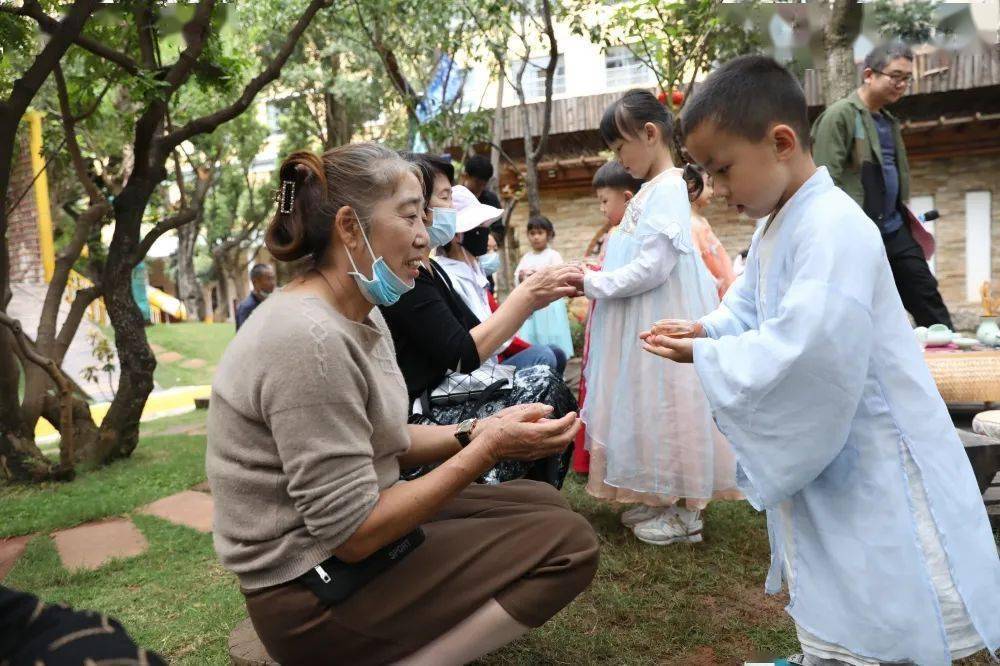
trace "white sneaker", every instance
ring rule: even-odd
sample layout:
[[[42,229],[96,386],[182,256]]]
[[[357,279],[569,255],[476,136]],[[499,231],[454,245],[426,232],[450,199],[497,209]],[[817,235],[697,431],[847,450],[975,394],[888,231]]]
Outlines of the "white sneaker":
[[[661,508],[640,504],[622,513],[620,517],[621,523],[628,528],[633,528],[640,523],[644,522],[659,516],[663,509]]]
[[[679,507],[672,507],[655,518],[637,525],[633,529],[635,536],[643,542],[654,545],[667,545],[675,543],[697,543],[702,541],[702,535],[703,523],[700,511],[693,511]]]

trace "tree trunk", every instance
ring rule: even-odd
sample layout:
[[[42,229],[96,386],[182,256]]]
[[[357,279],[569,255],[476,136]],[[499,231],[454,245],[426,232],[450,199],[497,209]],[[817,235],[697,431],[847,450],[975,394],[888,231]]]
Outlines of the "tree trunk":
[[[331,149],[350,142],[352,135],[347,105],[343,104],[331,92],[326,92],[322,95],[324,99],[326,132],[326,149]],[[334,53],[329,60],[333,78],[337,76],[341,67],[341,53]]]
[[[212,257],[214,270],[217,280],[219,301],[215,312],[213,318],[215,322],[229,321],[230,317],[230,302],[231,298],[228,281],[229,277],[228,273],[220,256],[223,253],[217,249],[212,251]]]
[[[120,375],[117,393],[101,425],[100,436],[109,445],[100,462],[105,462],[129,456],[138,444],[140,418],[147,399],[154,386],[153,373],[156,367],[156,360],[147,342],[142,313],[132,296],[127,274],[105,282],[107,286],[105,299],[109,317],[115,332],[115,343],[120,365]]]
[[[529,114],[526,104],[521,104],[521,111],[525,129],[524,143],[525,151],[525,185],[529,209],[528,213],[530,217],[541,215],[541,206],[539,184],[537,167],[534,157],[534,146],[529,119]]]
[[[101,463],[129,456],[138,444],[140,418],[149,394],[154,386],[153,377],[156,361],[147,341],[142,312],[132,296],[131,276],[139,241],[141,220],[146,206],[156,185],[165,178],[166,172],[162,165],[141,176],[134,171],[129,182],[114,201],[115,219],[115,231],[109,248],[102,279],[106,308],[115,333],[115,342],[120,371],[118,390],[100,429],[101,440],[107,447],[101,458]]]
[[[860,32],[863,16],[863,6],[856,0],[834,0],[831,11],[831,15],[824,32],[826,57],[823,69],[824,91],[825,102],[828,105],[850,94],[857,86],[857,74],[854,59],[853,45]]]
[[[195,269],[194,260],[200,224],[200,215],[193,222],[184,225],[177,229],[178,243],[177,287],[180,298],[190,316],[195,314],[200,322],[206,318],[206,306],[199,281]]]
[[[74,431],[74,456],[73,463],[78,464],[99,464],[111,443],[102,443],[99,428],[93,420],[88,403],[78,396],[74,396],[72,403],[72,424]],[[62,433],[62,428],[60,416],[60,400],[54,395],[49,395],[44,402],[42,415]]]

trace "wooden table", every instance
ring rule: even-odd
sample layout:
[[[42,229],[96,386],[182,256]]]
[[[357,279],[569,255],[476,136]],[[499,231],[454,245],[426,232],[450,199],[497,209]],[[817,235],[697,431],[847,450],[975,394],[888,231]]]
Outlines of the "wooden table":
[[[1000,351],[926,351],[925,359],[941,395],[946,403],[1000,403]]]

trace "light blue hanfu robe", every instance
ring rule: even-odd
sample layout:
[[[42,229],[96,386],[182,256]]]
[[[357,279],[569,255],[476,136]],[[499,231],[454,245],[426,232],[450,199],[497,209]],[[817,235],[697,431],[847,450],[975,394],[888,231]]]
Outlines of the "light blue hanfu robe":
[[[876,227],[821,167],[778,213],[766,276],[760,274],[760,239],[766,228],[755,233],[745,271],[727,293],[720,308],[702,319],[708,337],[694,341],[694,364],[719,426],[737,452],[739,485],[755,508],[767,511],[772,560],[766,587],[772,594],[780,589],[786,563],[791,574],[789,614],[808,634],[858,655],[883,662],[952,663],[941,607],[919,537],[914,505],[918,501],[930,510],[951,577],[977,636],[994,652],[1000,643],[1000,562],[981,497],[968,460],[908,324]],[[911,475],[919,480],[924,493],[913,493]]]

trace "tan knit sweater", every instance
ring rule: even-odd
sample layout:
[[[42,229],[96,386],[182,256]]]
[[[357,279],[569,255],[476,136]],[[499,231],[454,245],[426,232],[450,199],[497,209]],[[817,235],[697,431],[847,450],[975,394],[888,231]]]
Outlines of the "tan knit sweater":
[[[214,544],[223,566],[237,574],[244,589],[262,588],[292,580],[325,559],[354,532],[374,508],[379,492],[399,481],[398,456],[408,448],[406,386],[395,359],[390,335],[378,309],[373,309],[365,323],[350,322],[319,297],[278,292],[258,307],[226,350],[214,380],[208,419],[207,473],[215,502]]]

